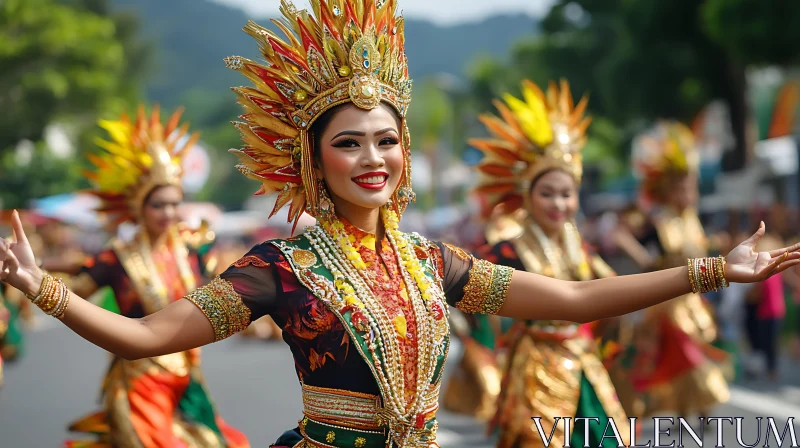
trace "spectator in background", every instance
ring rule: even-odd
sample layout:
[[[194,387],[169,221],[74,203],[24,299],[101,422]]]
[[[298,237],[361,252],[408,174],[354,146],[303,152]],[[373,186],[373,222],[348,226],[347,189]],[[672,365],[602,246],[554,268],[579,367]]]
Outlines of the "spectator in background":
[[[752,350],[762,356],[766,362],[767,377],[772,381],[778,381],[778,363],[780,332],[786,310],[784,299],[784,282],[782,274],[778,274],[763,282],[753,285],[747,298],[746,311],[746,326],[749,343]],[[781,241],[777,238],[772,237],[762,239],[759,250],[770,250],[770,248],[779,248]]]

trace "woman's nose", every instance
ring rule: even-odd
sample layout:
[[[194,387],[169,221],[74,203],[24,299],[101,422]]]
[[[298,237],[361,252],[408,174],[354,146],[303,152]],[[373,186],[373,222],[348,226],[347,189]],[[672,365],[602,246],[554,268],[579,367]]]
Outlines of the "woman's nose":
[[[362,166],[375,167],[380,167],[384,165],[384,160],[380,152],[379,148],[371,144],[366,146],[364,150],[364,156],[362,160]]]

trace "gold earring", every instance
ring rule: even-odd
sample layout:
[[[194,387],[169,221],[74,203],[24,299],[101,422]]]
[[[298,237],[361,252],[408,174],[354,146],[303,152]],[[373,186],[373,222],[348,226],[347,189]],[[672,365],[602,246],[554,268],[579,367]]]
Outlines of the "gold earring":
[[[317,218],[321,220],[332,220],[335,214],[334,205],[328,194],[326,186],[322,179],[318,179],[317,182],[318,183],[317,187],[319,194]]]

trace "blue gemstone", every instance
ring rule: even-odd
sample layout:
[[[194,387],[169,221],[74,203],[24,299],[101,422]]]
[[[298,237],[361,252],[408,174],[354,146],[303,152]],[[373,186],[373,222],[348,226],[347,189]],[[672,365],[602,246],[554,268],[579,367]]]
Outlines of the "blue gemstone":
[[[364,61],[364,66],[365,68],[369,68],[370,64],[371,63],[367,60]]]
[[[363,53],[363,57],[366,58],[370,55],[369,54],[367,50],[368,49],[364,49]]]

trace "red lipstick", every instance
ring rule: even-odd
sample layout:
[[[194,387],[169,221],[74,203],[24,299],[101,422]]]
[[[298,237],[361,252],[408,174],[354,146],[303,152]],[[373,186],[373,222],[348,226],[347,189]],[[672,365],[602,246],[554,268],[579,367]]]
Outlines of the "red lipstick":
[[[381,190],[386,186],[389,175],[385,172],[369,172],[350,179],[359,186],[366,189],[373,190]]]

